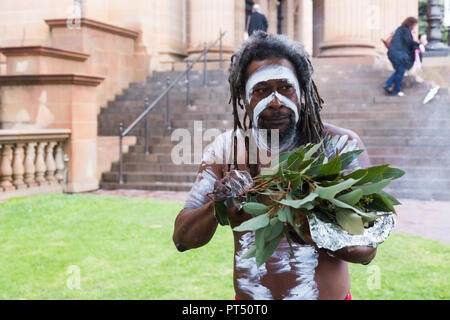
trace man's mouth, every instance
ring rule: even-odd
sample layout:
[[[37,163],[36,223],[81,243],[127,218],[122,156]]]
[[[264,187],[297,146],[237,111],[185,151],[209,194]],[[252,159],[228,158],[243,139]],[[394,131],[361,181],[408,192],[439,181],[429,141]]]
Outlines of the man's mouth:
[[[268,117],[262,118],[262,121],[264,125],[264,127],[272,127],[281,126],[291,122],[291,117],[289,116],[277,116],[275,117]]]

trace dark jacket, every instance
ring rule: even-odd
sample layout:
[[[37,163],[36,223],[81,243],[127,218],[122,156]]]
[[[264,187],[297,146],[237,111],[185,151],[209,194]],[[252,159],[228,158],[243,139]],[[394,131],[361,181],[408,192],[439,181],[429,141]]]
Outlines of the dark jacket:
[[[249,37],[254,31],[258,30],[262,30],[266,32],[267,32],[268,27],[268,23],[266,18],[264,15],[257,12],[253,12],[250,17],[250,21],[248,29],[248,33]]]
[[[388,56],[391,61],[394,65],[400,63],[407,69],[409,69],[413,66],[415,58],[415,49],[419,48],[419,43],[413,40],[410,28],[401,26],[395,32],[391,43],[388,50]]]

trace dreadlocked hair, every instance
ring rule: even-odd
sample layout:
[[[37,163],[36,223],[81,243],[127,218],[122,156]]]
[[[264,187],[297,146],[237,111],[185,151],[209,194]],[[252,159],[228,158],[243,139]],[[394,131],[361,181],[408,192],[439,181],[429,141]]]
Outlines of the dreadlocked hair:
[[[232,103],[234,124],[233,126],[234,148],[234,164],[237,169],[237,142],[236,131],[239,129],[247,130],[253,127],[252,119],[246,113],[242,122],[239,117],[238,111],[238,107],[243,111],[246,102],[241,99],[245,96],[245,80],[248,67],[253,60],[264,60],[270,58],[283,58],[288,60],[294,65],[300,88],[301,100],[300,120],[297,124],[297,129],[307,140],[307,142],[316,143],[320,142],[324,137],[324,127],[319,113],[322,108],[323,100],[320,96],[312,77],[314,70],[308,54],[304,49],[302,45],[289,39],[285,36],[268,34],[263,31],[256,31],[247,40],[231,57],[231,61],[228,80],[231,94],[229,103]],[[246,161],[252,176],[257,176],[259,168],[258,165],[250,164]],[[248,143],[246,140],[246,153],[248,153]]]

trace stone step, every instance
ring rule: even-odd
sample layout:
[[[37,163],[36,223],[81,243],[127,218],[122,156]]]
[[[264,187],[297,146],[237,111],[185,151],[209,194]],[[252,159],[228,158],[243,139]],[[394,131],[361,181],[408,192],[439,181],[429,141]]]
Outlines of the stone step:
[[[417,137],[421,137],[425,139],[428,137],[445,136],[450,137],[450,128],[443,129],[431,128],[400,128],[380,127],[377,128],[368,128],[362,130],[364,136],[400,136]]]
[[[450,180],[446,179],[439,179],[435,177],[431,178],[432,177],[413,177],[409,178],[406,173],[402,178],[393,181],[389,184],[392,189],[403,189],[405,188],[421,190],[432,190],[436,191],[445,190],[450,190]]]
[[[133,172],[129,172],[125,171],[123,174],[123,181],[127,183],[132,183],[136,182],[140,183],[145,182],[173,182],[190,183],[194,182],[197,175],[196,172]],[[119,172],[107,172],[102,174],[102,181],[109,182],[117,182],[119,178]]]
[[[123,158],[124,162],[128,162],[132,163],[135,162],[156,163],[165,164],[173,164],[172,154],[162,153],[151,153],[147,155],[143,153],[124,153]],[[203,154],[194,155],[196,154],[191,154],[191,164],[200,165],[200,161],[199,163],[194,162],[195,159],[201,159]]]
[[[107,190],[123,189],[146,190],[151,190],[174,191],[190,191],[191,187],[192,187],[193,183],[185,182],[156,182],[148,183],[150,182],[138,183],[139,182],[119,184],[118,182],[105,182],[101,181],[100,184],[100,188]]]
[[[448,154],[450,154],[450,141],[448,147],[438,147],[434,146],[420,147],[413,147],[409,146],[397,147],[399,146],[393,147],[389,146],[375,147],[368,147],[367,150],[370,156],[382,156],[397,155],[412,156],[423,155],[427,157],[433,157],[437,159],[443,159],[448,158]]]
[[[159,163],[134,162],[133,162],[124,162],[124,171],[127,172],[186,172],[195,173],[198,171],[199,165],[195,164],[182,164],[178,165],[170,163],[169,164]],[[113,163],[111,167],[111,172],[119,172],[119,163]]]
[[[403,166],[408,167],[428,167],[432,166],[441,167],[445,167],[450,166],[450,158],[438,158],[425,156],[421,157],[420,155],[413,157],[410,155],[402,156],[404,155],[398,156],[393,155],[385,156],[371,155],[370,158],[373,165],[391,164],[391,166],[400,168],[400,170]]]
[[[386,187],[384,190],[389,193],[393,195],[398,199],[410,199],[427,200],[446,201],[450,201],[450,192],[447,190],[421,190],[409,188],[402,188],[402,189]]]
[[[443,136],[431,137],[427,137],[426,139],[419,137],[393,136],[361,136],[361,138],[366,147],[375,146],[405,146],[418,147],[422,146],[426,147],[429,146],[444,147],[448,147],[450,143],[449,139]]]
[[[331,104],[326,102],[323,106],[322,113],[333,112],[364,112],[371,113],[375,116],[379,113],[404,112],[408,112],[417,115],[421,115],[431,113],[440,112],[444,113],[449,112],[449,108],[444,104],[431,107],[430,105],[415,104],[405,103],[407,104],[402,103],[370,104],[365,104],[345,103],[340,104],[336,102]]]
[[[397,129],[403,129],[414,128],[423,129],[446,128],[450,128],[450,119],[400,119],[394,118],[385,120],[373,119],[334,119],[330,122],[335,125],[352,129],[353,128],[370,128],[391,127]]]

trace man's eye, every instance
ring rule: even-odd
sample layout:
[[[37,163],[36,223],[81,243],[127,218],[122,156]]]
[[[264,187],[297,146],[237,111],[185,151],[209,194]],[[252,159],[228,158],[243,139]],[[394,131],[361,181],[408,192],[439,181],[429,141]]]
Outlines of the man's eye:
[[[281,90],[285,92],[286,92],[292,89],[293,88],[292,85],[285,85],[281,87]]]
[[[264,94],[268,92],[268,89],[266,88],[258,88],[253,91],[259,94]]]

